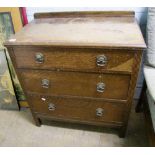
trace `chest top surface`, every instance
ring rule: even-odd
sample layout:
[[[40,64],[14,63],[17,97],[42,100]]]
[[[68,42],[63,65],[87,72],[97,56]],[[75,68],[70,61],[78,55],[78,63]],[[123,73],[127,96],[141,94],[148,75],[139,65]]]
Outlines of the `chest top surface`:
[[[75,12],[69,13],[45,13],[35,14],[35,19],[24,27],[21,31],[12,36],[4,45],[33,45],[68,46],[100,47],[123,48],[145,48],[146,46],[138,24],[137,23],[134,17],[134,13],[132,12]]]

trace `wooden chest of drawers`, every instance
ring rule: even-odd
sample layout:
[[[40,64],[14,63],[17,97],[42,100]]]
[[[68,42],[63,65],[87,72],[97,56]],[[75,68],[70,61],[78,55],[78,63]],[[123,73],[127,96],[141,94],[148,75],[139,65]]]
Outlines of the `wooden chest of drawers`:
[[[120,131],[120,138],[125,135],[128,119],[132,102],[141,60],[142,51],[146,46],[139,28],[134,18],[134,12],[70,12],[66,13],[39,13],[35,14],[35,20],[23,28],[22,31],[12,36],[5,44],[8,49],[10,55],[23,88],[30,106],[36,125],[41,126],[41,118],[46,118],[54,120],[74,122],[118,128]]]

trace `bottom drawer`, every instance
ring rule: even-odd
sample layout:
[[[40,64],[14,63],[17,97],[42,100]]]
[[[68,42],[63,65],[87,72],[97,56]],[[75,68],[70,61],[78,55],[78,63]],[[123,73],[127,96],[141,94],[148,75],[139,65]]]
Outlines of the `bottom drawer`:
[[[92,122],[96,122],[115,123],[122,123],[123,121],[124,110],[124,106],[123,104],[104,102],[100,100],[85,99],[77,98],[71,98],[53,97],[37,95],[28,95],[29,101],[31,101],[31,106],[34,112],[37,112],[42,114],[46,114],[49,116],[56,117],[60,119],[75,119],[75,120]]]

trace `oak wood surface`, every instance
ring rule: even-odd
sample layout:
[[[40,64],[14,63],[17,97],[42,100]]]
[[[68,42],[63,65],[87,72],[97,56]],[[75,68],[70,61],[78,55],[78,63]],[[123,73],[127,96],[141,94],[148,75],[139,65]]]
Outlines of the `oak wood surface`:
[[[128,91],[129,87],[130,77],[129,75],[123,75],[103,74],[97,74],[74,72],[66,72],[52,71],[24,70],[20,70],[20,73],[24,81],[25,89],[26,87],[27,92],[35,92],[42,93],[50,95],[69,95],[76,96],[101,98],[118,99],[126,100],[127,98]],[[105,84],[105,88],[104,92],[97,92],[97,84],[101,82]],[[49,88],[43,88],[42,85],[42,80],[45,79],[49,80]]]
[[[81,46],[90,47],[88,46],[98,47],[98,46],[106,48],[138,48],[142,49],[146,47],[145,43],[142,36],[141,32],[137,23],[132,16],[127,18],[128,17],[121,17],[120,15],[114,14],[114,16],[104,16],[96,17],[96,15],[92,13],[92,17],[84,17],[82,16],[78,18],[71,17],[69,18],[57,18],[57,17],[42,19],[36,19],[27,25],[18,33],[12,36],[4,45],[34,45],[67,46]]]
[[[35,13],[34,16],[35,19],[52,18],[68,18],[73,17],[71,18],[86,17],[104,17],[102,16],[111,17],[115,17],[113,16],[120,17],[127,17],[125,18],[129,17],[134,18],[135,13],[133,12],[135,11],[82,11],[78,12],[74,11],[72,12],[43,12]]]
[[[20,32],[10,38],[11,40],[5,43],[9,50],[10,55],[17,72],[31,109],[36,125],[40,126],[41,122],[40,118],[44,118],[54,120],[60,120],[71,122],[77,122],[89,124],[100,125],[111,127],[116,127],[120,129],[120,137],[124,137],[126,130],[131,107],[142,55],[142,51],[146,46],[138,25],[134,18],[133,12],[108,12],[104,13],[90,12],[82,12],[80,13],[59,13],[37,14],[35,16],[35,20],[29,24]],[[57,107],[61,109],[54,114],[48,111],[47,110],[47,104],[42,104],[41,96],[46,96],[48,102],[54,101]],[[99,54],[105,54],[108,59],[108,63],[103,67],[96,67],[96,57]],[[95,110],[99,105],[106,109],[105,117],[98,121],[93,115]],[[36,64],[34,57],[37,52],[41,52],[45,57],[44,64]],[[105,89],[103,93],[98,93],[96,90],[96,86],[98,82],[104,82],[106,85]],[[41,79],[50,79],[50,86],[46,89],[41,87]],[[90,117],[86,114],[90,112]]]
[[[122,126],[123,126],[125,125],[121,122],[111,122],[97,121],[99,122],[84,120],[77,120],[72,118],[68,118],[62,117],[64,118],[59,118],[59,117],[46,114],[35,112],[34,111],[35,116],[39,118],[40,119],[44,119],[52,121],[56,121],[70,123],[86,124],[88,125],[101,126],[105,128],[107,127],[108,128],[114,128],[119,130]]]
[[[95,49],[65,48],[59,48],[39,47],[14,47],[14,52],[16,60],[17,66],[19,68],[43,69],[48,69],[53,70],[51,69],[70,70],[76,70],[93,72],[103,72],[108,70],[109,71],[122,71],[130,73],[132,72],[133,60],[134,53],[129,51],[130,50],[113,50]],[[96,62],[97,62],[97,56],[102,56],[100,55],[105,55],[107,58],[107,63],[103,66],[98,66]],[[35,55],[38,53],[42,53],[44,57],[44,62],[42,63],[37,63],[35,59]]]
[[[131,77],[129,90],[128,93],[127,105],[124,119],[124,126],[121,127],[119,136],[122,137],[124,137],[126,133],[126,131],[128,124],[129,117],[131,109],[131,107],[133,103],[134,95],[136,87],[137,80],[138,78],[138,74],[140,69],[142,57],[142,51],[136,51],[134,55],[134,60],[132,72],[133,72]]]
[[[39,113],[46,114],[50,116],[55,116],[59,118],[69,118],[79,120],[91,121],[98,122],[120,123],[122,123],[123,118],[123,114],[125,106],[121,104],[117,104],[106,102],[90,100],[78,99],[71,98],[51,97],[44,95],[34,95],[28,94],[28,98],[33,101],[32,103],[32,107],[34,111]],[[102,108],[103,110],[103,116],[100,116],[102,117],[96,115],[96,109],[98,108]],[[51,111],[48,108],[48,107],[50,103],[54,104],[55,106],[55,110]],[[110,114],[113,113],[113,115]]]

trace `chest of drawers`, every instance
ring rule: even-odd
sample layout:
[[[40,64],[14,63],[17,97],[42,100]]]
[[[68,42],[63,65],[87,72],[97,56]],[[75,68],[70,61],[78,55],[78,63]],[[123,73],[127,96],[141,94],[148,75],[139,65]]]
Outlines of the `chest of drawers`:
[[[121,138],[125,135],[128,119],[131,107],[139,69],[143,49],[146,47],[138,25],[135,20],[133,12],[69,12],[65,13],[38,13],[34,15],[35,19],[21,30],[20,32],[12,36],[5,44],[8,50],[30,106],[33,116],[37,126],[41,126],[41,119],[45,118],[59,121],[74,122],[86,124],[104,126],[118,128]]]

